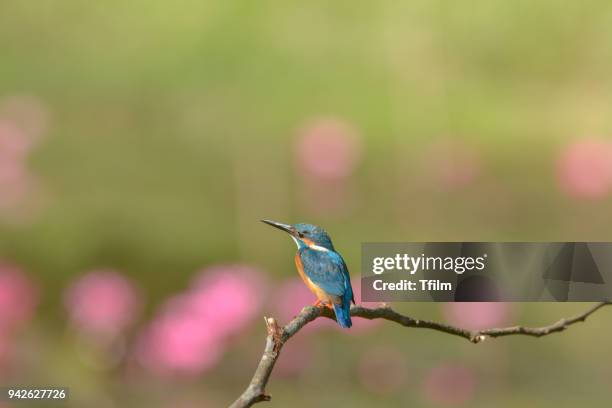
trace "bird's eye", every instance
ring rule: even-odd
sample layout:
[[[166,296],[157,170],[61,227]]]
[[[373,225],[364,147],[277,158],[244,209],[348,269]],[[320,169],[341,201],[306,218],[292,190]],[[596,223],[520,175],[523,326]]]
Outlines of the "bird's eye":
[[[298,236],[301,238],[305,237],[304,236],[304,233],[300,232],[298,232]]]

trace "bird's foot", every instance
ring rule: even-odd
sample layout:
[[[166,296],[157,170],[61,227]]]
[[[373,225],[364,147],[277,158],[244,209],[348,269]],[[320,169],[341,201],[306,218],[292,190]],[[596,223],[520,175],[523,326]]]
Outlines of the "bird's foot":
[[[326,308],[333,310],[333,305],[330,303],[319,300],[318,300],[312,305],[315,307],[323,309]]]

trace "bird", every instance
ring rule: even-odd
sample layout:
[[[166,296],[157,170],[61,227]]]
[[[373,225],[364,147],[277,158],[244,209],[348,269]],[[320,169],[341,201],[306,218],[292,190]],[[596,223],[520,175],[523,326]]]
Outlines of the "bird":
[[[337,323],[343,328],[350,328],[352,324],[350,313],[351,302],[355,303],[348,269],[342,256],[335,250],[330,237],[326,231],[320,227],[311,224],[301,223],[290,225],[270,220],[263,219],[262,222],[286,232],[292,237],[298,247],[295,256],[295,262],[299,275],[310,290],[318,298],[313,306],[322,307],[328,307],[334,311]]]

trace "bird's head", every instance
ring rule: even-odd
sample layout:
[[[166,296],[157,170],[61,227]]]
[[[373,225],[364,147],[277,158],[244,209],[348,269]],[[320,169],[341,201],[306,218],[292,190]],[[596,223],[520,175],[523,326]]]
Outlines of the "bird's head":
[[[262,220],[262,222],[289,233],[299,247],[297,248],[309,247],[313,249],[324,250],[330,250],[334,251],[334,248],[331,239],[325,230],[319,227],[310,224],[300,223],[292,225],[285,224],[269,220]]]

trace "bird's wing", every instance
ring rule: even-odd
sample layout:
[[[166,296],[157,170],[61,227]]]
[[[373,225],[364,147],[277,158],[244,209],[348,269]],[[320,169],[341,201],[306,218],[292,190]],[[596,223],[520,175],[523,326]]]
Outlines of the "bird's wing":
[[[341,256],[335,252],[331,251],[322,251],[305,248],[300,251],[300,256],[303,266],[304,272],[309,279],[327,293],[331,295],[342,296],[350,289],[352,295],[352,291],[347,268]]]

